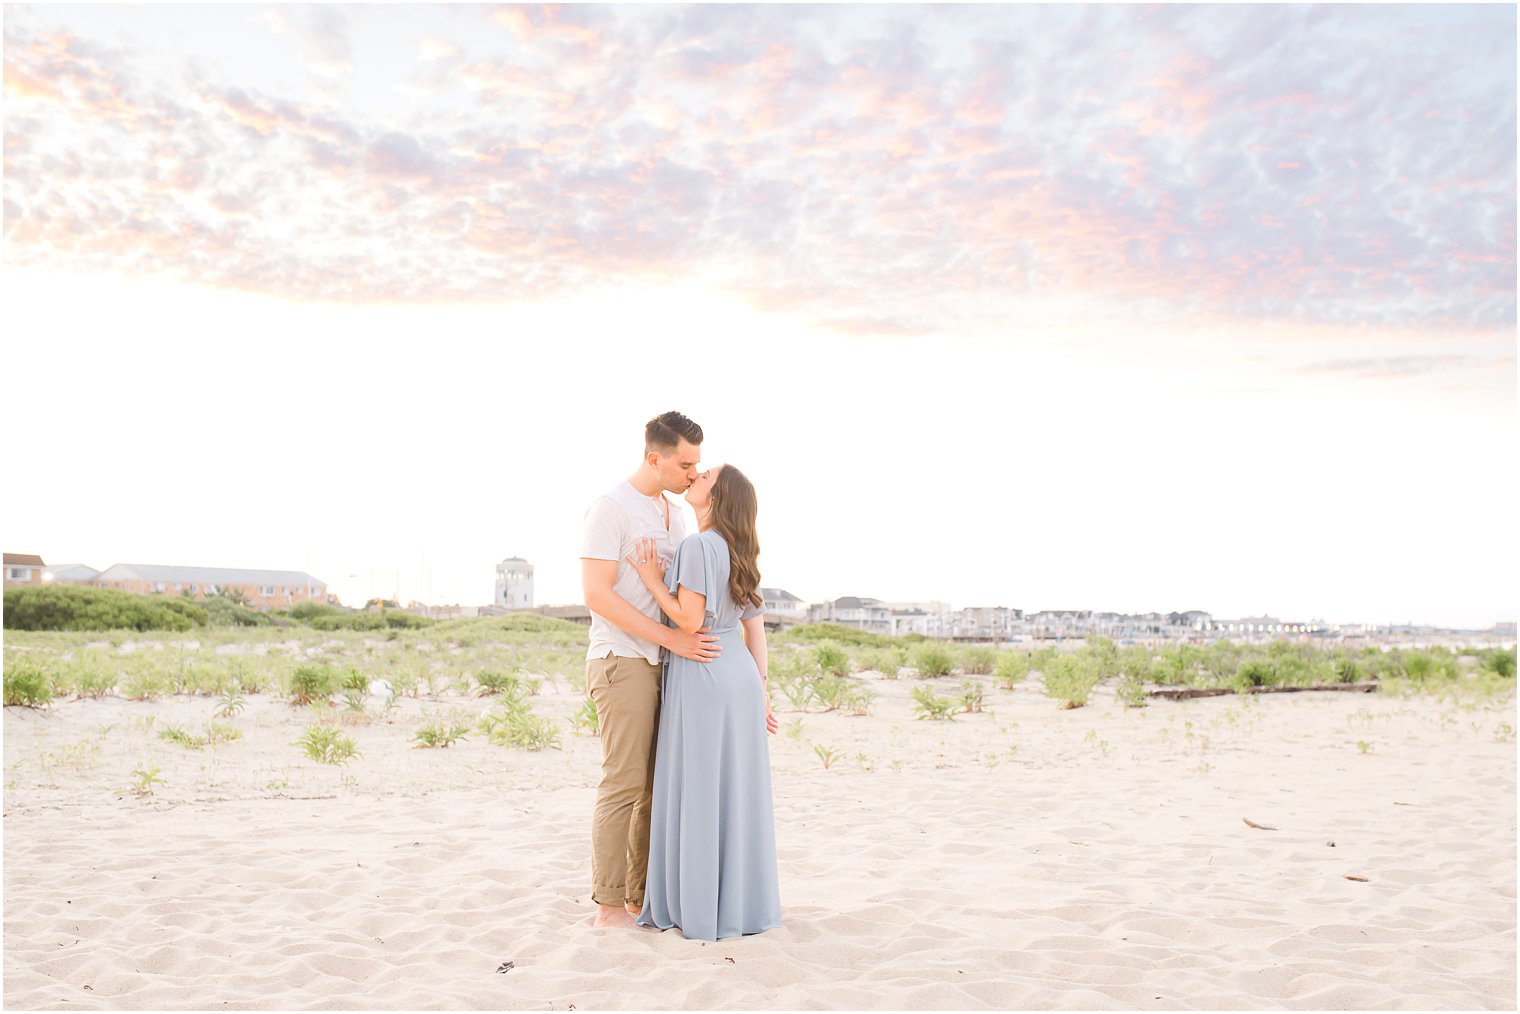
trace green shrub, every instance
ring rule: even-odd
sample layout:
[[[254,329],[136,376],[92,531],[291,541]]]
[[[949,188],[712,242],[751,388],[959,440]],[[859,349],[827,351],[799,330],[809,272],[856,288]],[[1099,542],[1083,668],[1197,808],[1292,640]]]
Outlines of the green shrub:
[[[969,645],[961,648],[958,653],[958,661],[963,672],[968,675],[985,675],[992,672],[998,658],[998,651],[994,647],[983,645]]]
[[[512,748],[518,748],[536,751],[548,748],[560,749],[561,740],[560,731],[555,723],[534,713],[524,704],[508,701],[494,708],[480,719],[478,727],[491,743]]]
[[[1517,656],[1516,649],[1494,649],[1484,652],[1481,657],[1481,664],[1484,669],[1492,672],[1501,678],[1512,679],[1516,677]]]
[[[796,626],[782,632],[774,640],[778,643],[813,643],[826,640],[855,647],[886,647],[892,645],[892,639],[885,635],[873,633],[838,623],[815,623]]]
[[[52,683],[46,671],[36,662],[28,659],[15,661],[5,659],[3,675],[4,706],[17,705],[36,708],[49,703],[53,696]]]
[[[111,589],[64,585],[49,585],[9,589],[4,592],[4,628],[16,630],[94,631],[99,630],[158,630],[183,631],[208,624],[208,615],[205,609],[186,600],[137,594]]]
[[[853,667],[849,653],[834,641],[826,640],[817,642],[813,651],[813,659],[819,670],[837,676],[842,676],[853,671]]]
[[[519,696],[522,689],[521,680],[516,675],[495,671],[484,671],[476,674],[474,678],[477,688],[476,692],[481,695],[491,695],[504,693],[510,696]]]
[[[858,665],[861,669],[875,671],[889,679],[897,679],[901,670],[907,663],[907,651],[898,645],[890,647],[869,647],[861,649],[857,656]]]
[[[289,691],[293,704],[304,705],[309,704],[316,700],[326,700],[335,692],[339,684],[338,673],[329,666],[300,666],[295,669],[290,678]]]
[[[999,686],[1003,689],[1010,690],[1029,675],[1031,666],[1030,657],[1021,651],[1003,651],[998,653],[994,668],[994,674]]]
[[[827,711],[837,710],[840,706],[842,701],[849,693],[849,685],[842,678],[829,674],[812,681],[811,688],[813,698]]]
[[[1144,681],[1142,677],[1132,672],[1125,672],[1121,677],[1116,687],[1116,694],[1121,703],[1128,708],[1139,708],[1147,706],[1147,697]]]
[[[912,695],[915,702],[914,711],[916,720],[953,720],[957,702],[950,698],[936,695],[930,688],[924,686],[914,687]]]
[[[1101,680],[1097,661],[1092,658],[1074,654],[1057,656],[1042,670],[1045,694],[1059,701],[1062,710],[1085,706],[1092,691]]]
[[[591,697],[587,696],[582,702],[581,706],[570,719],[572,730],[578,733],[583,732],[594,737],[599,735],[599,714],[594,701]]]
[[[260,627],[276,625],[276,620],[270,614],[233,601],[221,596],[208,596],[202,599],[190,600],[207,613],[208,625],[215,627]]]
[[[953,653],[946,645],[936,642],[924,642],[914,647],[909,655],[910,663],[921,676],[928,677],[945,676],[950,674],[955,661]]]

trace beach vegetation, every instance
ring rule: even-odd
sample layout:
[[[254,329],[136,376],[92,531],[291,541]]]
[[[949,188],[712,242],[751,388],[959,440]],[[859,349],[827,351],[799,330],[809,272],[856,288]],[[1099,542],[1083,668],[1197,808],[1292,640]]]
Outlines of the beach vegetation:
[[[915,702],[914,713],[916,720],[952,720],[959,703],[954,699],[937,695],[928,687],[920,686],[913,689],[912,695]]]
[[[289,692],[291,703],[297,705],[308,705],[318,700],[325,701],[335,692],[339,685],[339,673],[331,667],[323,665],[305,665],[297,667],[292,673],[289,682]]]
[[[878,672],[886,679],[898,679],[901,669],[907,665],[907,650],[900,646],[868,647],[860,649],[856,656],[857,664],[860,669]]]
[[[805,711],[814,697],[814,686],[806,679],[799,676],[783,679],[779,679],[772,675],[771,682],[780,690],[793,711]]]
[[[336,726],[320,723],[308,727],[296,743],[309,758],[320,763],[332,765],[344,765],[361,755],[353,739],[345,735]]]
[[[4,590],[3,621],[5,629],[27,631],[105,631],[110,630],[161,631],[187,631],[209,622],[206,610],[188,600],[137,594],[111,589],[69,585],[45,585]]]
[[[164,780],[159,776],[159,768],[137,768],[131,772],[132,782],[123,792],[139,797],[149,796],[153,795],[155,786],[164,784]]]
[[[3,676],[4,705],[40,708],[50,703],[53,696],[53,684],[46,670],[34,660],[5,658]]]
[[[960,685],[961,689],[959,703],[962,712],[979,713],[983,710],[985,688],[980,681],[972,679],[964,679]]]
[[[853,671],[854,667],[849,652],[832,640],[822,640],[815,644],[813,650],[813,661],[819,671],[836,677],[843,676]]]
[[[128,700],[135,701],[153,700],[166,694],[170,690],[167,678],[161,673],[148,666],[135,665],[129,670],[120,686],[120,694]]]
[[[534,713],[521,701],[513,699],[499,704],[480,718],[477,726],[490,743],[501,746],[536,751],[548,748],[561,749],[561,734],[555,723]]]
[[[1127,708],[1142,708],[1147,706],[1147,695],[1143,678],[1137,674],[1125,672],[1119,679],[1116,685],[1116,697]]]
[[[876,692],[865,686],[850,686],[844,693],[840,695],[838,707],[841,712],[852,716],[863,717],[870,715],[872,706],[876,696]]]
[[[988,645],[968,645],[960,648],[957,653],[957,663],[965,675],[984,675],[992,673],[998,659],[998,652],[996,648]]]
[[[798,741],[802,739],[804,731],[804,721],[800,718],[796,718],[786,723],[782,730],[783,733],[787,738]]]
[[[993,669],[993,673],[999,687],[1006,690],[1011,690],[1028,676],[1031,667],[1029,655],[1021,651],[1005,650],[998,653]]]
[[[826,640],[853,647],[883,647],[892,645],[893,639],[885,635],[870,632],[842,624],[826,622],[799,625],[779,633],[774,639],[779,644],[807,644]]]
[[[820,744],[814,744],[814,753],[821,759],[824,769],[828,769],[832,766],[833,762],[839,758],[841,754],[837,749]]]
[[[599,713],[594,701],[590,696],[585,696],[578,710],[570,717],[570,724],[573,732],[592,736],[599,736]]]
[[[1044,693],[1060,702],[1059,707],[1064,710],[1085,706],[1092,691],[1101,680],[1099,661],[1091,657],[1075,654],[1054,657],[1042,670]]]
[[[955,663],[955,656],[947,645],[932,641],[926,641],[913,647],[909,654],[909,663],[921,677],[940,677],[950,675]]]
[[[413,736],[417,748],[447,748],[468,735],[469,729],[468,724],[448,721],[437,721],[420,727]]]
[[[234,689],[228,688],[222,692],[218,700],[218,704],[214,714],[217,718],[233,718],[246,707],[246,699]]]

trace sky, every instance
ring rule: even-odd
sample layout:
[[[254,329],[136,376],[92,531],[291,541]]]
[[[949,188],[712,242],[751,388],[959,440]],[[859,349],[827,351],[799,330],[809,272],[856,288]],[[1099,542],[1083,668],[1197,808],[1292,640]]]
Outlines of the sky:
[[[4,6],[4,548],[58,563],[147,563],[308,570],[351,605],[380,592],[440,604],[486,604],[502,557],[533,562],[538,603],[578,602],[580,522],[589,503],[636,469],[646,419],[677,408],[705,428],[704,464],[734,463],[757,485],[763,580],[813,603],[845,595],[1026,609],[1207,610],[1218,616],[1486,627],[1516,617],[1516,14],[1512,5],[1469,6]]]

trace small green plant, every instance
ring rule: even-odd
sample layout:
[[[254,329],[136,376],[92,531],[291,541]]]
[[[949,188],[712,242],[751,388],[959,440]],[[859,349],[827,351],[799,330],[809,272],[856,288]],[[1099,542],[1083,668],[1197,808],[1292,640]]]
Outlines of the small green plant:
[[[884,678],[894,680],[898,679],[900,671],[906,663],[906,651],[899,647],[871,647],[861,649],[856,656],[860,669],[876,671]]]
[[[1116,687],[1116,694],[1121,703],[1128,708],[1142,708],[1147,706],[1146,692],[1142,678],[1136,675],[1125,673],[1120,679]]]
[[[158,738],[174,743],[186,749],[199,749],[206,745],[207,740],[192,735],[185,730],[176,726],[168,726],[157,733]]]
[[[924,642],[915,646],[909,655],[910,663],[921,677],[936,677],[950,675],[955,659],[949,647],[937,642]]]
[[[861,770],[866,772],[873,771],[875,767],[875,762],[870,756],[862,752],[855,754],[855,759],[857,764]]]
[[[52,684],[46,672],[34,662],[26,660],[13,663],[7,658],[4,667],[3,676],[4,706],[18,705],[33,708],[38,708],[49,703],[53,696]]]
[[[335,765],[345,764],[360,755],[353,740],[343,735],[337,727],[324,724],[312,725],[294,744],[300,746],[309,758],[320,763]]]
[[[1356,744],[1359,754],[1364,755],[1370,753],[1373,749],[1373,744],[1364,740],[1359,740]]]
[[[821,744],[814,744],[814,752],[821,760],[825,769],[829,769],[834,761],[839,758],[840,752],[834,749]]]
[[[203,738],[209,745],[217,745],[242,738],[242,731],[229,724],[212,722],[208,724]]]
[[[962,712],[979,713],[983,710],[984,694],[984,687],[980,681],[968,679],[961,682],[961,691],[959,702]]]
[[[1495,740],[1502,742],[1513,741],[1516,737],[1515,727],[1508,722],[1502,722],[1495,728]]]
[[[847,689],[839,698],[839,711],[854,716],[869,716],[872,704],[876,696],[875,692],[864,686]]]
[[[813,698],[826,712],[836,710],[840,707],[842,701],[849,693],[849,684],[840,677],[831,674],[827,674],[812,682],[811,689]]]
[[[538,677],[525,677],[522,682],[524,693],[528,696],[539,696],[545,679]]]
[[[581,706],[571,717],[570,722],[572,731],[592,736],[599,736],[599,715],[594,700],[588,696],[583,699]]]
[[[804,726],[803,720],[799,718],[790,721],[783,727],[783,734],[792,740],[799,741],[803,738]]]
[[[800,676],[787,679],[773,679],[794,711],[804,711],[812,700],[814,696],[814,689],[810,682]]]
[[[164,784],[164,780],[159,777],[159,768],[142,768],[132,770],[133,782],[124,791],[138,797],[150,796],[154,794],[154,786]]]
[[[218,700],[218,706],[214,713],[215,717],[232,719],[245,708],[246,702],[243,696],[237,692],[235,688],[228,688],[222,692]]]
[[[418,748],[447,748],[457,741],[467,736],[469,728],[466,724],[436,722],[420,727],[413,738]]]
[[[516,675],[493,670],[480,672],[475,675],[476,688],[474,692],[481,696],[487,696],[505,693],[511,696],[517,696],[522,681]]]
[[[477,726],[491,744],[536,751],[548,748],[560,749],[561,739],[559,728],[549,720],[536,715],[524,704],[519,701],[508,701],[486,713],[480,720]]]
[[[953,720],[954,713],[958,705],[953,699],[936,695],[927,687],[915,687],[912,693],[915,704],[914,709],[915,720]]]

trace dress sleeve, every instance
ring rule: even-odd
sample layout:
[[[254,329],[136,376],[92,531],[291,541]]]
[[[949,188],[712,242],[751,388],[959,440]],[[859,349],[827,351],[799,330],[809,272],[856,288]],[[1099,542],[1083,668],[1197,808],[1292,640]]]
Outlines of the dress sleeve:
[[[763,607],[750,605],[744,608],[740,615],[740,621],[747,620],[763,615]]]
[[[672,595],[676,595],[681,585],[704,596],[708,595],[708,572],[706,557],[707,547],[699,535],[692,535],[683,540],[679,546],[667,572],[667,586]]]

